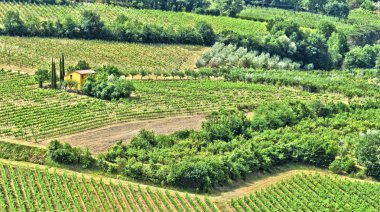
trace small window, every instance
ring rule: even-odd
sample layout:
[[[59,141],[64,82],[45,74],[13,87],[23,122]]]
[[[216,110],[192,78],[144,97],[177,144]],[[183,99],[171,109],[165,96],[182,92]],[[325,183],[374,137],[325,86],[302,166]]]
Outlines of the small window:
[[[84,75],[81,75],[81,78],[84,79]]]
[[[70,75],[70,79],[71,81],[73,77],[71,76],[73,75]]]

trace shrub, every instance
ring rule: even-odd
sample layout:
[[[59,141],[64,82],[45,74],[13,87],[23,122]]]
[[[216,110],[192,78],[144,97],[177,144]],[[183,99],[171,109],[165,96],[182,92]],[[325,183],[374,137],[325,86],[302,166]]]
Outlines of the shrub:
[[[66,143],[63,144],[56,140],[52,141],[51,141],[48,147],[48,156],[52,161],[63,164],[70,165],[81,165],[83,169],[84,168],[88,168],[94,165],[95,165],[96,160],[91,156],[91,154],[88,149],[84,150],[80,148],[76,147],[72,147],[70,144]]]
[[[99,75],[97,75],[96,79],[92,77],[87,78],[82,88],[82,92],[87,95],[106,100],[111,100],[113,99],[118,100],[122,98],[129,98],[132,93],[135,89],[131,81],[126,80],[125,77],[121,76],[120,71],[116,67],[112,66],[104,66],[99,69]]]
[[[269,129],[275,129],[286,126],[291,126],[298,123],[301,120],[308,117],[313,117],[315,114],[315,112],[311,110],[311,108],[303,103],[299,102],[270,102],[272,103],[267,103],[259,106],[256,110],[252,120],[252,128],[255,130],[261,131]]]
[[[330,170],[335,173],[340,174],[350,174],[356,171],[356,166],[355,161],[351,158],[347,156],[346,156],[342,158],[336,158],[329,166],[329,170]]]
[[[379,131],[369,131],[367,134],[361,135],[358,142],[357,151],[357,156],[359,163],[367,167],[367,175],[373,177],[377,179],[380,179],[380,147],[379,149],[380,143],[380,135]]]
[[[216,140],[228,141],[232,140],[235,136],[245,135],[246,132],[250,125],[250,124],[245,114],[237,111],[232,110],[230,111],[226,110],[226,111],[215,112],[208,116],[205,122],[202,123],[202,131],[208,141],[218,141]]]
[[[344,62],[344,66],[347,68],[371,68],[375,67],[376,63],[376,59],[378,54],[380,51],[380,45],[375,45],[373,46],[367,45],[363,47],[355,47],[350,50],[346,55]]]

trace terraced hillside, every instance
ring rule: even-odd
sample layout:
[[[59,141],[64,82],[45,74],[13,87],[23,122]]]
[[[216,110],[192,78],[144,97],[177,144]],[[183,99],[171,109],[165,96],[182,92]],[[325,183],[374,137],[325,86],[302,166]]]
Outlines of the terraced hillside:
[[[3,55],[0,59],[0,68],[7,68],[20,69],[24,71],[33,72],[39,68],[43,68],[50,69],[50,62],[52,57],[58,58],[62,54],[66,54],[66,66],[74,66],[80,60],[84,60],[94,67],[98,67],[106,64],[110,64],[118,67],[122,70],[126,69],[131,70],[149,70],[154,71],[158,70],[165,71],[181,70],[193,68],[198,57],[204,52],[205,48],[198,46],[172,45],[153,45],[99,41],[74,40],[68,39],[6,37],[0,36],[0,54]]]
[[[380,183],[361,182],[321,175],[315,174],[308,175],[304,174],[300,174],[288,180],[283,181],[274,186],[271,186],[260,191],[236,200],[232,200],[231,204],[236,211],[380,211],[379,199]]]
[[[200,196],[188,195],[146,187],[142,187],[124,183],[118,183],[114,181],[105,182],[106,179],[97,180],[84,175],[80,176],[75,174],[59,173],[55,171],[19,167],[0,163],[0,207],[1,211],[218,211],[215,205],[208,199]]]
[[[0,136],[10,137],[33,141],[41,139],[61,136],[99,127],[114,123],[125,122],[131,120],[136,120],[175,116],[189,114],[201,114],[216,110],[221,107],[232,108],[258,105],[264,101],[287,99],[335,101],[344,100],[343,96],[336,94],[314,94],[289,88],[277,89],[275,86],[228,82],[212,80],[189,80],[167,81],[133,81],[136,88],[135,97],[131,100],[126,100],[117,102],[100,100],[65,92],[46,89],[36,89],[37,85],[32,76],[4,71],[0,71],[0,114],[2,118],[0,125]]]

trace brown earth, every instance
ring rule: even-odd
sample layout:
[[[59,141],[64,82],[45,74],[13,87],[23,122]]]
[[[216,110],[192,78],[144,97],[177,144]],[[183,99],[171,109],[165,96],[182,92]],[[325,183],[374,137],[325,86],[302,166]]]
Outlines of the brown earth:
[[[62,142],[66,142],[76,146],[84,147],[88,147],[91,152],[96,154],[105,151],[119,140],[123,140],[124,142],[128,142],[132,138],[138,134],[140,130],[144,129],[155,132],[159,134],[169,134],[179,130],[192,129],[200,129],[201,125],[205,118],[205,115],[198,115],[196,116],[183,116],[149,120],[137,121],[122,123],[86,131],[79,133],[65,136],[57,138],[54,138]],[[42,144],[47,145],[51,140],[50,138],[49,140],[43,141]]]
[[[11,70],[15,71],[19,71],[23,73],[31,74],[35,72],[35,69],[28,67],[22,67],[13,65],[1,64],[0,65],[0,69]]]

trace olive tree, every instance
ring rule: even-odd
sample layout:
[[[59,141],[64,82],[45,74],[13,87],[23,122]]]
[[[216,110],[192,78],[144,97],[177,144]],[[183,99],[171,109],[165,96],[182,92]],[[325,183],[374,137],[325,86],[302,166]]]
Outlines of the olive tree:
[[[43,82],[47,81],[48,79],[49,81],[49,75],[48,70],[46,70],[40,69],[36,71],[34,77],[35,79],[38,83],[39,88],[42,88],[43,86]]]

